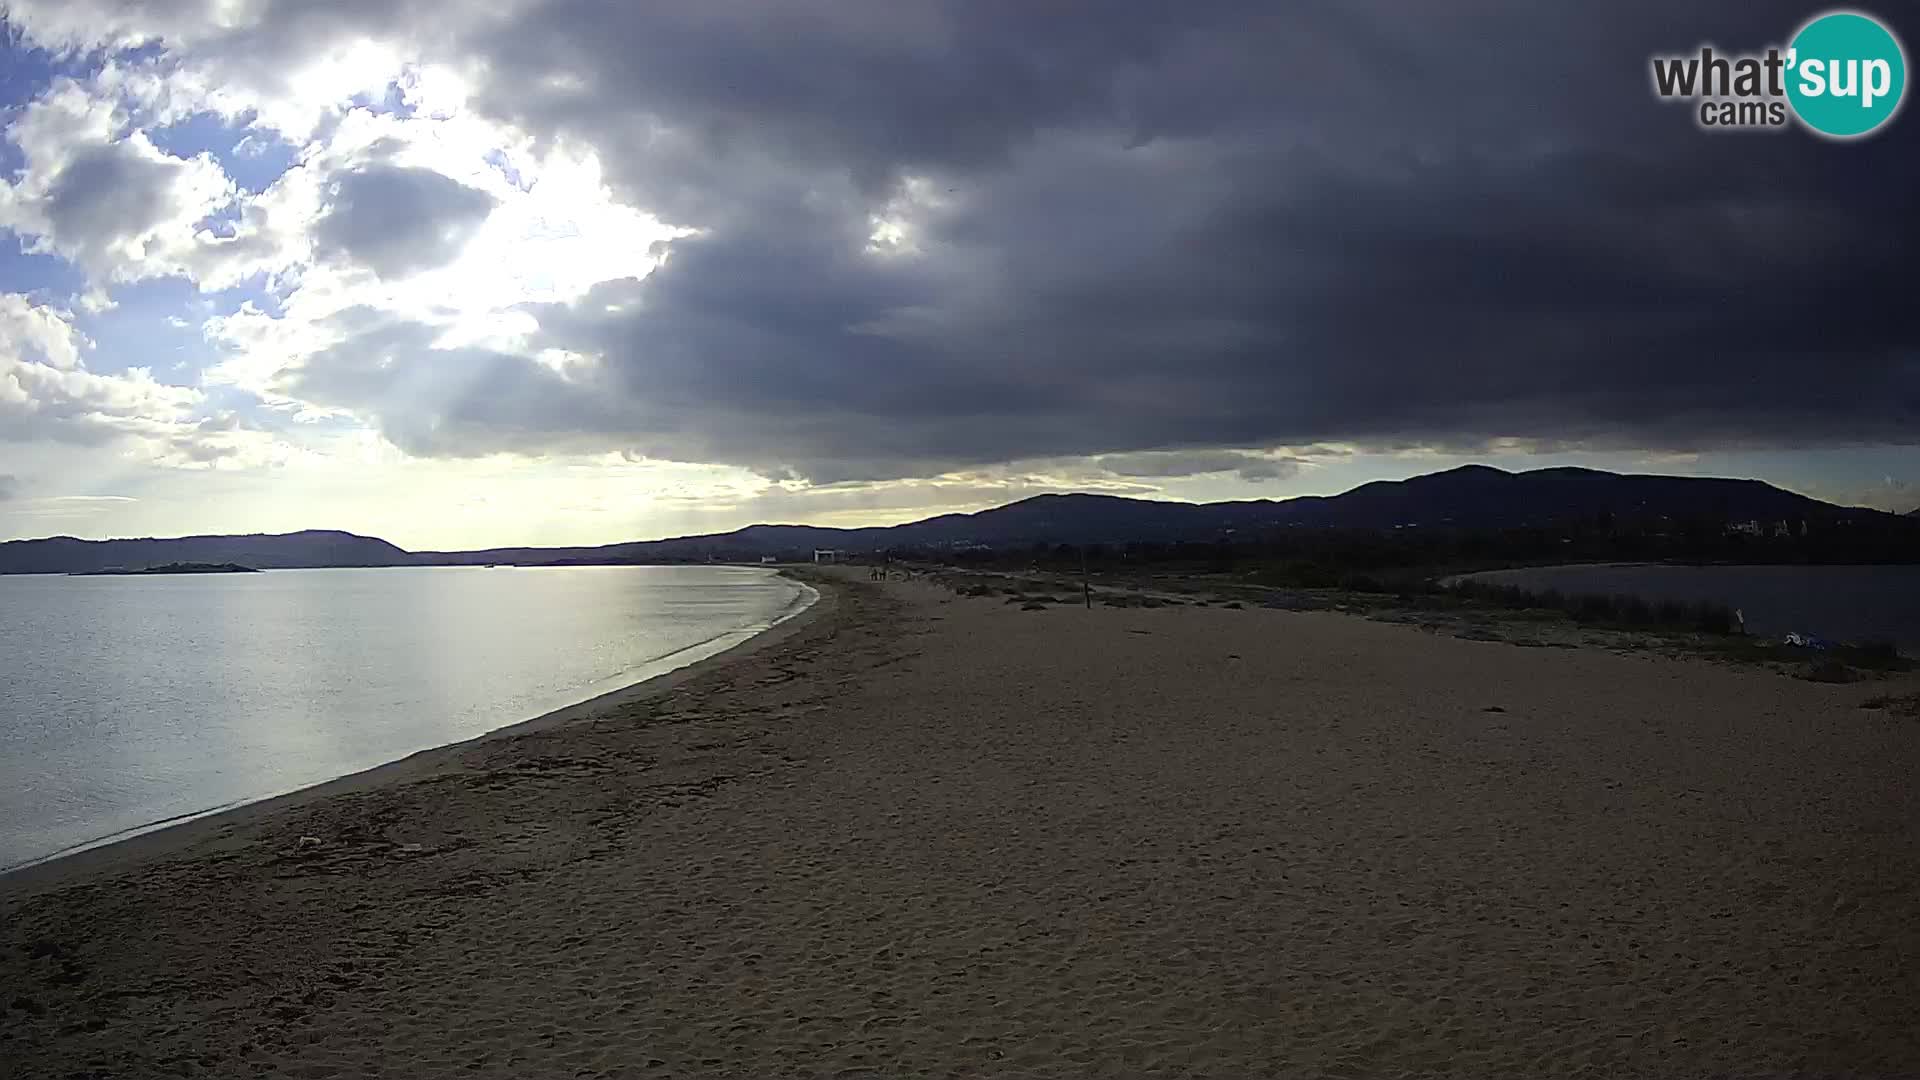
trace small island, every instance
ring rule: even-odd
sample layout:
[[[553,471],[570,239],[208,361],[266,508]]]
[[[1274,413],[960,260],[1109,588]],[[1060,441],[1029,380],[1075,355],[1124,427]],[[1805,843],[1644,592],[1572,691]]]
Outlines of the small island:
[[[172,563],[163,565],[137,569],[115,568],[73,572],[68,576],[127,576],[183,574],[244,573],[259,573],[259,569],[231,563]]]

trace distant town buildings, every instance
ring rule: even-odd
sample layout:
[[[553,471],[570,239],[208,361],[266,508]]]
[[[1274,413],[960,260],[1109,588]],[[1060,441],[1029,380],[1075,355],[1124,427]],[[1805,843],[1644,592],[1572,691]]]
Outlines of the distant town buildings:
[[[1769,522],[1750,520],[1729,523],[1725,528],[1726,535],[1742,535],[1756,537],[1772,537],[1777,538],[1806,537],[1809,531],[1808,522],[1803,519],[1791,522],[1783,519]]]

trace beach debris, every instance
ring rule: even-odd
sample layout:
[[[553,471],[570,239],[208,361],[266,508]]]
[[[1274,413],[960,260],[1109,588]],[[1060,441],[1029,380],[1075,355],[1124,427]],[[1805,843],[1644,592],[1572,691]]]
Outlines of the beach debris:
[[[296,843],[296,847],[302,849],[313,848],[321,846],[324,842],[318,837],[307,835],[300,836]]]
[[[1784,643],[1790,646],[1819,650],[1825,650],[1832,647],[1832,643],[1815,635],[1793,632],[1786,635]]]
[[[1483,708],[1482,712],[1495,713],[1503,713],[1507,711],[1503,707],[1496,705],[1491,705]]]

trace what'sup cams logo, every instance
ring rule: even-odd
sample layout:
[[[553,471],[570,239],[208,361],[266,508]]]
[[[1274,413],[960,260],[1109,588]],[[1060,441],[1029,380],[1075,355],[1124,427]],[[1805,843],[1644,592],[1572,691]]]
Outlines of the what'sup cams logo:
[[[1695,54],[1651,58],[1652,89],[1661,100],[1684,100],[1694,103],[1696,124],[1709,131],[1783,129],[1794,118],[1810,131],[1829,138],[1847,139],[1869,135],[1884,127],[1900,109],[1905,89],[1906,62],[1901,43],[1881,20],[1853,11],[1837,11],[1817,16],[1801,27],[1785,47],[1773,46],[1759,54],[1720,54],[1708,45]]]

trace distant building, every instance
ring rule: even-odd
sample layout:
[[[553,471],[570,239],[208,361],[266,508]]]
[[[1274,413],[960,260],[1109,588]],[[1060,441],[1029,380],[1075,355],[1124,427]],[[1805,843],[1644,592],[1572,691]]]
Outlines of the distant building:
[[[840,562],[843,553],[837,549],[814,549],[813,554],[813,561],[817,564],[825,563],[830,564]]]

